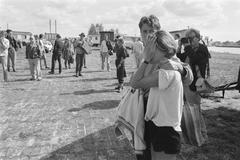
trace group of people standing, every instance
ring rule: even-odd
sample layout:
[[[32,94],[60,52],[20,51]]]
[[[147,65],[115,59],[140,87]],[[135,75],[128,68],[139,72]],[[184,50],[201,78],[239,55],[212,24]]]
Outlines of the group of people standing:
[[[61,35],[57,34],[56,39],[54,46],[52,57],[52,63],[51,72],[50,70],[49,74],[54,74],[55,64],[56,61],[58,61],[59,67],[59,74],[61,74],[62,70],[61,57],[63,57],[65,66],[66,69],[70,69],[72,64],[74,60],[74,55],[76,55],[75,58],[76,67],[75,74],[76,77],[82,76],[82,67],[86,68],[86,54],[88,54],[91,52],[90,47],[90,42],[84,39],[85,35],[84,33],[79,34],[80,38],[73,41],[67,38],[66,38],[64,43],[60,36]]]
[[[8,81],[8,72],[10,72],[10,66],[12,66],[13,73],[14,72],[16,72],[16,66],[15,68],[16,62],[16,53],[19,47],[20,47],[15,39],[12,35],[12,30],[8,29],[7,28],[6,32],[4,31],[0,31],[0,60],[2,64],[3,69],[3,73],[4,81]]]
[[[136,90],[139,90],[143,96],[143,106],[144,134],[145,148],[142,153],[143,154],[136,153],[137,160],[176,160],[177,154],[180,154],[182,140],[181,139],[181,123],[184,105],[186,101],[197,106],[200,112],[201,108],[201,98],[196,89],[196,81],[200,76],[205,78],[209,61],[209,54],[206,46],[200,44],[200,32],[195,29],[189,29],[184,36],[188,39],[187,44],[178,44],[170,33],[162,29],[158,18],[154,15],[145,16],[140,19],[139,26],[142,41],[135,44],[133,51],[136,58],[136,63],[138,67],[136,71],[130,79],[130,86]],[[207,131],[204,121],[201,121],[200,135],[205,139],[200,145],[206,142],[207,138]],[[179,47],[184,46],[183,52],[179,52]]]

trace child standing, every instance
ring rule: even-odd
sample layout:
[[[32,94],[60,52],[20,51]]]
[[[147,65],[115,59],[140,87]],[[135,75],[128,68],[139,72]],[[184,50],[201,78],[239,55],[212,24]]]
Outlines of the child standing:
[[[119,92],[123,89],[124,78],[125,64],[125,58],[127,57],[126,54],[127,56],[127,51],[125,47],[123,46],[124,42],[123,38],[121,37],[119,37],[117,41],[118,48],[117,46],[116,51],[116,60],[115,62],[117,70],[117,75],[118,83],[119,83],[117,87],[114,89],[116,89],[118,93]]]

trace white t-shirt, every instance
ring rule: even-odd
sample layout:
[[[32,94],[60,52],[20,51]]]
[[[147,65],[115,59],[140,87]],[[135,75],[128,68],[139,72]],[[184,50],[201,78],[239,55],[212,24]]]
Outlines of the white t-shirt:
[[[176,131],[181,131],[181,126],[180,128],[182,114],[183,100],[183,87],[182,82],[181,75],[178,71],[170,70],[159,69],[158,72],[159,78],[158,87],[154,87],[150,89],[150,91],[147,106],[147,110],[145,115],[145,119],[146,121],[150,120],[154,122],[155,125],[160,127],[163,126],[169,126],[173,127]]]
[[[143,52],[144,48],[143,43],[140,41],[136,41],[133,45],[133,52],[136,56],[140,56]]]
[[[108,52],[108,49],[106,44],[106,40],[103,40],[101,44],[101,46],[100,51],[103,52]]]

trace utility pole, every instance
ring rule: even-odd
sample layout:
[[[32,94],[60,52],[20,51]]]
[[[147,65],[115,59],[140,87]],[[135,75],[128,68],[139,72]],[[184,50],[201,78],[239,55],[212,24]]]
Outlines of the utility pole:
[[[49,21],[49,30],[51,34],[51,18]]]
[[[55,19],[55,35],[57,32],[57,21]]]

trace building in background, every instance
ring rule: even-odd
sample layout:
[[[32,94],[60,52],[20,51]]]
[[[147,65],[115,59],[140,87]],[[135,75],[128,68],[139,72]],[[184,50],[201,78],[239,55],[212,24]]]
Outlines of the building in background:
[[[91,42],[93,47],[98,47],[100,44],[100,34],[96,34],[92,35],[88,35],[88,37]]]
[[[183,30],[170,31],[170,33],[173,37],[177,34],[179,34],[180,38],[185,37],[185,32],[186,34],[187,29],[181,29]]]
[[[53,45],[54,43],[55,42],[57,33],[46,33],[45,32],[44,37],[47,41],[50,41]]]

